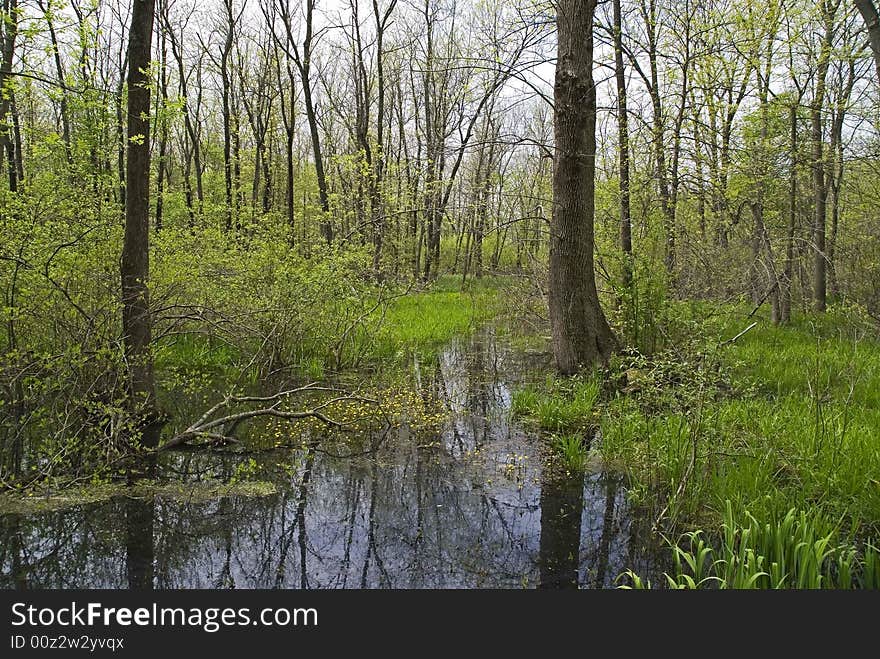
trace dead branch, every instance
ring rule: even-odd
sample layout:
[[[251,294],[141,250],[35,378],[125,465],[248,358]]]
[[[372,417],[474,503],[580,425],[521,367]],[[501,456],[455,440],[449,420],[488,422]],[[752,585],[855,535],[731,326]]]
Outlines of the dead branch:
[[[755,327],[758,323],[753,321],[750,325],[733,337],[724,341],[718,345],[719,347],[727,345],[732,343],[739,339],[742,336]]]
[[[235,396],[229,395],[211,407],[187,428],[161,445],[157,450],[162,451],[177,447],[195,439],[205,439],[215,443],[237,442],[232,433],[241,422],[254,418],[266,416],[288,420],[314,418],[331,427],[341,428],[353,422],[340,422],[326,415],[323,411],[332,404],[343,402],[358,402],[374,404],[387,421],[387,416],[377,400],[363,397],[332,387],[317,386],[315,382],[267,396]],[[303,410],[285,410],[278,407],[290,396],[311,392],[334,392],[343,394],[328,399],[313,407]],[[267,406],[239,412],[217,415],[230,406],[244,403],[272,403]],[[219,428],[231,427],[230,431],[218,432]]]

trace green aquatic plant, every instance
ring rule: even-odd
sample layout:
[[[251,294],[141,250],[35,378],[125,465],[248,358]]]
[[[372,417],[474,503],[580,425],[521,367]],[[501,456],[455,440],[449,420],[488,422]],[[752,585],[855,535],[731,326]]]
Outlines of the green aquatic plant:
[[[590,452],[589,439],[578,433],[565,434],[554,437],[551,443],[552,449],[565,468],[573,472],[583,472],[587,466]]]
[[[728,500],[720,535],[713,545],[702,530],[686,532],[676,541],[666,540],[672,554],[672,570],[664,574],[667,587],[675,589],[830,589],[877,588],[880,554],[874,544],[868,542],[860,546],[853,541],[837,541],[838,529],[819,513],[809,513],[790,508],[783,516],[773,516],[762,522],[746,511],[741,518],[735,516],[732,504]],[[630,569],[618,578],[628,582],[621,587],[638,589],[651,586]]]

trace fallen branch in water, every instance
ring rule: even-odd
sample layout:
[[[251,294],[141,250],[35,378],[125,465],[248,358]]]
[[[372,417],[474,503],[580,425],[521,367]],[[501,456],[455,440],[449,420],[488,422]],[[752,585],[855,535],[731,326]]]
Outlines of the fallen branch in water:
[[[320,387],[312,383],[298,388],[282,391],[270,396],[235,396],[229,395],[209,409],[196,421],[183,431],[161,445],[157,450],[163,451],[185,444],[191,440],[200,438],[219,443],[238,442],[233,435],[236,427],[242,422],[249,419],[266,416],[290,420],[313,418],[333,427],[341,428],[352,422],[341,422],[329,417],[323,412],[328,406],[341,402],[363,402],[373,404],[385,416],[377,400],[361,397],[342,390],[330,387]],[[332,392],[344,394],[329,399],[310,409],[295,411],[278,409],[282,402],[292,395],[313,392]],[[243,403],[272,403],[271,405],[246,411],[215,416],[230,405]],[[227,427],[231,429],[221,430]]]

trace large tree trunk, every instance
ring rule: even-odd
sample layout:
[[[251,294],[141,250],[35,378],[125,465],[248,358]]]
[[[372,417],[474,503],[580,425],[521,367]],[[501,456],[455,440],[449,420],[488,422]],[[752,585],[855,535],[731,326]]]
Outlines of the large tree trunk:
[[[134,0],[128,50],[127,152],[125,210],[125,231],[121,264],[122,286],[122,325],[125,353],[129,368],[129,385],[132,405],[143,409],[149,417],[155,409],[155,392],[151,346],[151,321],[148,286],[149,277],[150,147],[150,98],[149,79],[144,72],[149,70],[155,0]]]
[[[17,0],[4,0],[0,17],[0,65],[0,158],[5,151],[7,157],[9,188],[10,192],[16,192],[18,187],[18,169],[16,161],[16,151],[13,139],[13,124],[5,122],[11,108],[12,96],[11,89],[6,91],[6,83],[12,72],[12,66],[18,29],[18,5]]]
[[[880,82],[880,15],[872,0],[854,0],[856,7],[864,19],[868,33],[868,39],[874,58],[878,82]]]
[[[593,56],[593,21],[596,0],[561,0],[557,9],[558,53],[554,90],[555,115],[554,120],[555,149],[553,183],[554,202],[551,224],[549,310],[556,364],[560,373],[569,374],[607,360],[614,346],[614,339],[598,300],[594,269],[594,240],[596,121],[596,91],[592,76]]]

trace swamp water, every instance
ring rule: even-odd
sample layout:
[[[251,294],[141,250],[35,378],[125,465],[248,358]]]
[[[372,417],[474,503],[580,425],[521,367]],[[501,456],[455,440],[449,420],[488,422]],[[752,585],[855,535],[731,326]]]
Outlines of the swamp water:
[[[348,449],[339,440],[317,438],[306,447],[239,454],[204,451],[169,452],[161,456],[157,478],[175,489],[145,496],[124,496],[42,513],[0,515],[0,588],[451,588],[614,587],[616,577],[627,568],[645,575],[653,566],[652,552],[645,548],[646,525],[628,508],[623,478],[600,467],[565,478],[544,467],[538,436],[509,420],[510,393],[526,370],[542,364],[501,344],[490,330],[450,343],[435,359],[413,363],[415,387],[430,391],[450,412],[437,430],[419,432],[403,426],[366,439],[368,450]],[[200,483],[241,482],[252,472],[262,483],[251,491],[231,486],[224,496],[197,495]]]

